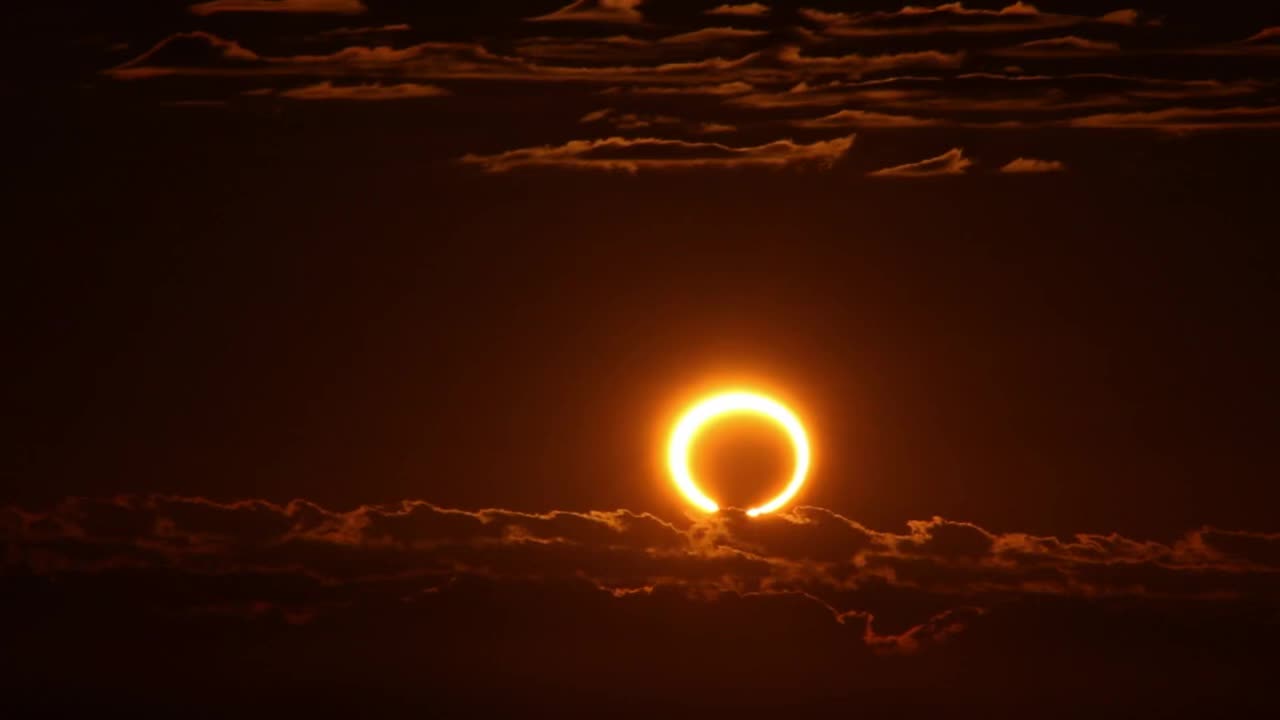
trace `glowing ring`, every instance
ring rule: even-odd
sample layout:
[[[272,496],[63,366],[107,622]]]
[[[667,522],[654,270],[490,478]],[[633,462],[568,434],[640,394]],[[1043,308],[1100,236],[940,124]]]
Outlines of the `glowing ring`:
[[[796,415],[779,402],[759,394],[743,391],[730,391],[704,399],[686,411],[676,424],[670,436],[667,456],[668,466],[677,487],[692,504],[709,513],[719,511],[719,505],[700,490],[693,477],[688,462],[691,447],[699,432],[710,422],[724,415],[738,413],[748,413],[761,415],[781,426],[790,438],[796,458],[794,470],[788,484],[780,494],[763,504],[746,511],[749,516],[756,516],[776,511],[791,500],[804,484],[810,463],[810,448],[805,430]]]

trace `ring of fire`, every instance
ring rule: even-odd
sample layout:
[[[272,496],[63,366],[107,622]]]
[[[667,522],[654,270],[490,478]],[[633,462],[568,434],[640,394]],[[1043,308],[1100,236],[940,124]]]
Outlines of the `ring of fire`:
[[[702,492],[693,476],[689,463],[689,456],[694,442],[701,431],[714,420],[729,414],[746,413],[760,415],[779,425],[789,436],[795,455],[795,465],[791,477],[782,492],[765,503],[747,510],[749,516],[756,516],[776,511],[790,501],[804,484],[810,465],[810,448],[808,438],[803,426],[795,414],[776,400],[757,393],[745,391],[731,391],[714,395],[700,401],[687,410],[680,418],[673,429],[668,443],[667,462],[675,484],[688,501],[701,510],[711,513],[719,510],[719,504]]]

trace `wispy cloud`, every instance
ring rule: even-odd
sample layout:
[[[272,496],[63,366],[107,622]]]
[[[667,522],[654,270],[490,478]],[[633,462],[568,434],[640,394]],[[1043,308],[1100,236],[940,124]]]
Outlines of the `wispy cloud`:
[[[735,126],[725,123],[705,121],[689,121],[673,115],[625,112],[612,108],[603,108],[587,113],[578,120],[582,124],[607,124],[617,131],[625,132],[658,129],[704,135],[732,132],[736,130]]]
[[[732,51],[733,46],[768,35],[766,31],[724,27],[713,27],[651,39],[640,38],[625,34],[594,37],[539,36],[521,39],[515,43],[515,52],[520,56],[542,60],[599,63],[635,62],[659,62],[663,60],[696,59],[703,53]]]
[[[605,122],[620,130],[635,130],[666,126],[679,126],[683,122],[680,118],[668,115],[654,114],[649,115],[619,112],[611,108],[606,108],[588,113],[580,119],[580,123],[589,124]]]
[[[739,80],[722,83],[701,85],[663,85],[617,86],[604,89],[600,94],[609,95],[666,96],[673,95],[677,96],[686,95],[716,97],[730,97],[752,92],[755,87]]]
[[[956,68],[962,66],[966,53],[929,50],[869,55],[856,53],[832,56],[826,55],[807,55],[797,46],[785,46],[776,53],[778,61],[788,67],[817,72],[846,74],[855,77],[875,73],[913,68]]]
[[[300,100],[376,101],[397,100],[442,96],[451,94],[448,90],[437,86],[413,83],[404,83],[389,85],[374,83],[351,85],[336,85],[328,81],[279,92],[280,96]]]
[[[210,0],[190,6],[189,11],[197,15],[208,15],[229,12],[250,13],[273,13],[362,14],[369,10],[362,0]]]
[[[722,16],[749,17],[762,17],[768,15],[770,11],[769,6],[756,2],[751,3],[735,4],[723,4],[704,11],[705,15]]]
[[[1089,56],[1116,53],[1121,50],[1118,43],[1094,40],[1072,35],[1060,37],[1040,39],[1026,42],[1007,48],[992,51],[992,55],[1033,58]]]
[[[1060,161],[1022,157],[1018,157],[1000,168],[1000,173],[1011,174],[1030,174],[1062,172],[1066,170],[1065,164]]]
[[[824,33],[831,36],[844,37],[931,35],[954,33],[1010,33],[1061,28],[1087,24],[1135,25],[1143,22],[1140,13],[1132,9],[1123,9],[1109,12],[1099,17],[1043,12],[1033,5],[1019,1],[998,9],[969,8],[960,2],[951,2],[932,7],[909,5],[893,11],[833,12],[814,9],[800,9],[803,18],[822,27]]]
[[[916,162],[889,167],[874,171],[868,174],[877,177],[893,177],[912,178],[959,175],[965,174],[974,163],[966,157],[962,148],[954,148],[941,155]]]
[[[844,109],[831,114],[816,118],[802,119],[790,121],[794,126],[808,128],[832,128],[849,127],[872,128],[906,128],[936,126],[944,123],[936,119],[884,113],[866,110]]]
[[[624,34],[599,37],[575,37],[541,36],[520,39],[514,45],[515,53],[521,56],[541,61],[607,62],[656,61],[669,52],[669,48],[660,46],[657,42]]]
[[[726,101],[731,105],[761,109],[809,107],[856,106],[881,112],[886,109],[939,112],[1015,112],[1038,113],[1109,107],[1124,107],[1164,100],[1190,100],[1258,96],[1272,87],[1269,83],[1253,80],[1187,80],[1102,73],[1076,73],[1056,75],[1039,75],[972,72],[948,77],[908,75],[860,81],[800,82],[788,88],[737,94]]]
[[[1272,26],[1264,29],[1246,39],[1244,43],[1280,43],[1280,26]]]
[[[729,27],[712,27],[665,37],[658,41],[665,44],[680,44],[705,45],[722,42],[759,38],[767,35],[767,31],[745,29]]]
[[[362,77],[369,80],[440,79],[511,80],[549,82],[639,82],[704,83],[758,71],[756,53],[729,59],[719,57],[645,65],[618,65],[596,66],[544,64],[525,58],[497,54],[474,42],[426,42],[400,48],[385,46],[351,46],[323,54],[262,56],[236,43],[205,32],[173,34],[134,59],[104,72],[121,80],[167,76],[333,76]]]
[[[1259,107],[1240,107],[1206,108],[1180,107],[1138,112],[1105,113],[1073,118],[1065,122],[1067,126],[1082,128],[1147,129],[1178,133],[1200,131],[1254,129],[1280,129],[1280,106]]]
[[[476,166],[488,172],[506,172],[514,169],[538,167],[633,172],[643,170],[668,170],[690,168],[777,168],[801,166],[829,167],[849,152],[855,138],[851,136],[805,144],[786,139],[755,146],[735,147],[719,143],[686,141],[658,138],[631,138],[613,137],[596,140],[575,140],[562,145],[525,148],[487,155],[470,154],[461,158],[463,163]]]
[[[355,45],[321,54],[263,56],[234,42],[203,32],[173,34],[136,58],[103,72],[120,80],[169,76],[282,76],[357,77],[368,81],[453,79],[620,84],[724,85],[731,83],[765,84],[816,76],[844,76],[852,78],[916,68],[954,69],[964,64],[965,54],[930,50],[883,54],[807,55],[794,45],[728,57],[717,56],[644,64],[543,63],[534,58],[498,54],[475,42],[428,42],[402,47]],[[607,41],[622,48],[641,47],[646,41],[623,41],[624,35]],[[520,46],[523,52],[563,52],[530,45]],[[659,44],[678,49],[682,43]],[[586,51],[595,53],[598,43]]]
[[[412,26],[406,23],[397,23],[379,26],[357,27],[342,27],[316,33],[315,38],[331,38],[358,37],[407,32],[412,30]]]
[[[643,22],[644,18],[638,8],[643,4],[643,0],[577,0],[568,5],[548,14],[527,18],[532,22],[580,22],[626,24],[635,24]]]
[[[1280,55],[1280,25],[1265,28],[1251,36],[1239,41],[1199,48],[1195,48],[1185,51],[1190,54],[1250,56],[1265,57]]]

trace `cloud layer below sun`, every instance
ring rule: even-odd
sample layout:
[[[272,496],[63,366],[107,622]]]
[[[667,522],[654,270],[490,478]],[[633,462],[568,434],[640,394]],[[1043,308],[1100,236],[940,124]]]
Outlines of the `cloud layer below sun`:
[[[831,698],[857,696],[863,711],[932,715],[883,688],[909,689],[952,707],[1032,708],[1066,684],[1107,699],[1107,709],[1137,713],[1253,704],[1265,682],[1266,657],[1280,638],[1280,535],[1200,527],[1168,543],[1089,533],[1067,538],[992,532],[975,525],[936,517],[884,532],[815,506],[753,519],[736,510],[677,522],[630,510],[532,513],[501,509],[457,510],[419,501],[334,511],[304,500],[217,502],[198,497],[122,496],[104,499],[72,498],[40,511],[11,508],[0,512],[7,649],[0,667],[27,699],[44,710],[77,697],[93,697],[95,705],[180,709],[194,696],[206,697],[210,708],[276,699],[298,709],[324,702],[325,689],[360,688],[369,712],[399,716],[410,707],[433,713],[515,712],[533,706],[591,715],[621,697],[634,697],[633,715],[652,704],[739,710],[742,717],[830,707]],[[1171,682],[1188,688],[1174,699],[1164,693]],[[755,687],[755,695],[713,689]],[[62,690],[40,691],[54,677]]]
[[[0,515],[8,569],[45,575],[112,576],[150,569],[185,574],[290,575],[324,589],[306,597],[192,595],[188,611],[217,608],[232,612],[271,607],[299,620],[315,617],[353,587],[366,591],[384,584],[396,591],[439,592],[462,576],[521,582],[584,581],[614,599],[666,591],[699,603],[723,595],[796,597],[824,611],[834,625],[858,624],[865,644],[884,652],[913,652],[937,639],[963,631],[970,617],[995,611],[1012,599],[1031,597],[1230,602],[1273,592],[1280,567],[1280,536],[1202,528],[1166,544],[1113,535],[1079,535],[1068,540],[1017,533],[992,533],[972,524],[936,518],[909,523],[903,532],[880,532],[822,508],[800,507],[786,513],[753,519],[732,511],[678,524],[629,510],[533,514],[499,509],[463,511],[417,501],[337,512],[300,500],[282,506],[259,500],[224,503],[189,497],[129,496],[103,500],[71,499],[44,513],[11,508]]]

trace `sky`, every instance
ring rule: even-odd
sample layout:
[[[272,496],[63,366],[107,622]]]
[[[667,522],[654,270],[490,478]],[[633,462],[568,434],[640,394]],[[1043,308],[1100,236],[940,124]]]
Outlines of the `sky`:
[[[417,3],[394,0],[118,0],[9,7],[21,69],[6,89],[13,188],[7,213],[0,504],[5,692],[32,714],[126,709],[138,715],[354,713],[361,716],[634,715],[1175,717],[1273,709],[1280,611],[1278,255],[1275,240],[1280,12],[1264,3],[1041,2],[715,2],[632,0]],[[710,390],[755,387],[787,402],[814,440],[813,472],[794,505],[766,518],[741,513],[779,486],[793,459],[775,432],[745,425],[710,439],[696,468],[728,510],[705,516],[676,493],[662,463],[665,438],[681,409]]]

